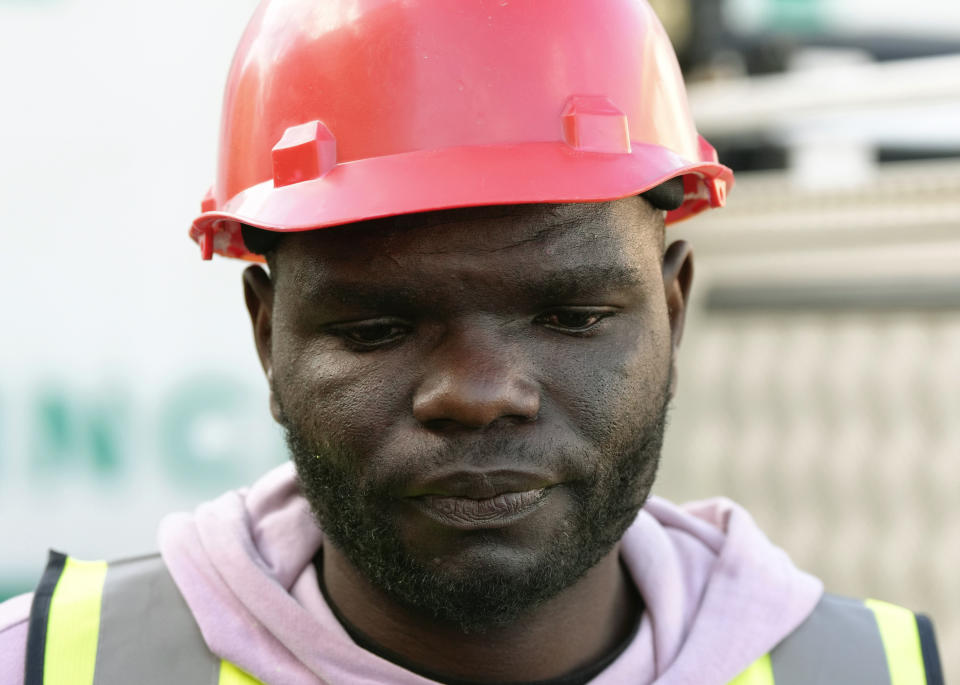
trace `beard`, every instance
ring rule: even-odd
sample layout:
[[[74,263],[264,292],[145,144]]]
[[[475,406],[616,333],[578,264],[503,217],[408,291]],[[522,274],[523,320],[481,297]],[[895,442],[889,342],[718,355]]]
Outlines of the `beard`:
[[[481,633],[511,625],[521,617],[574,584],[614,548],[646,500],[655,479],[666,425],[669,392],[664,388],[646,421],[633,422],[630,433],[605,448],[565,452],[564,460],[577,464],[583,476],[562,486],[568,490],[571,504],[559,526],[518,564],[471,563],[467,569],[427,563],[404,541],[394,513],[396,484],[386,479],[371,484],[355,466],[364,462],[342,442],[310,440],[281,408],[281,422],[302,490],[322,531],[367,581],[405,608],[464,633]],[[483,444],[485,449],[518,455],[518,463],[541,463],[544,456],[507,438],[496,438]],[[448,463],[464,458],[464,452],[451,450]],[[443,462],[443,455],[434,455],[433,463]]]

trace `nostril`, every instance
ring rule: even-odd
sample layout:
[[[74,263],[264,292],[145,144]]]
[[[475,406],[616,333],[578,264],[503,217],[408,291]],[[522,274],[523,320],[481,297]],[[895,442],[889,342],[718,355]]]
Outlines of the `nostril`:
[[[463,426],[457,422],[449,419],[431,419],[433,420],[421,421],[422,425],[427,429],[434,432],[442,433],[451,431],[461,429]]]
[[[436,419],[420,422],[425,429],[435,433],[449,433],[466,430],[485,430],[497,427],[520,426],[535,422],[538,417],[510,416],[503,416],[486,423],[481,423],[469,424],[462,421],[447,419]]]

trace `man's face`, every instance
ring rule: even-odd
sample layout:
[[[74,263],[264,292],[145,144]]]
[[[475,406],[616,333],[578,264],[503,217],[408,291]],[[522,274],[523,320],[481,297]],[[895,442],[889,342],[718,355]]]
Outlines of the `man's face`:
[[[662,215],[638,198],[597,205],[534,205],[447,211],[285,236],[273,259],[273,285],[247,291],[262,359],[270,375],[274,413],[285,429],[304,492],[328,538],[366,579],[403,605],[471,631],[509,623],[526,609],[561,592],[611,551],[647,496],[655,475],[669,393],[674,339],[662,272]]]

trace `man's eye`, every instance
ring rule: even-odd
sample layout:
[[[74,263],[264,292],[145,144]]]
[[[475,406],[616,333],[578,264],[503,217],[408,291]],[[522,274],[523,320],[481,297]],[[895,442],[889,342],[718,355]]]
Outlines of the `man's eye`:
[[[607,310],[570,308],[572,309],[553,310],[538,317],[538,322],[548,327],[567,332],[585,332],[593,328],[601,321],[614,313]]]
[[[378,322],[360,323],[338,326],[332,330],[337,335],[358,347],[375,347],[388,344],[400,339],[409,332],[409,328],[399,323],[386,321],[387,322]]]

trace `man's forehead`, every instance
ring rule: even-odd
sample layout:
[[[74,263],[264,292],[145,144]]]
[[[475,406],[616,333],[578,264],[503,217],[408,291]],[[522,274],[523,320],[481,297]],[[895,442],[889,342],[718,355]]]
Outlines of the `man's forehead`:
[[[612,202],[483,206],[445,210],[393,217],[291,235],[284,242],[284,261],[290,260],[302,269],[328,268],[358,260],[390,260],[447,255],[481,256],[513,252],[521,259],[557,257],[572,250],[586,259],[586,252],[595,253],[598,259],[611,259],[615,254],[651,252],[658,255],[663,245],[663,213],[655,210],[642,198],[632,197]]]

